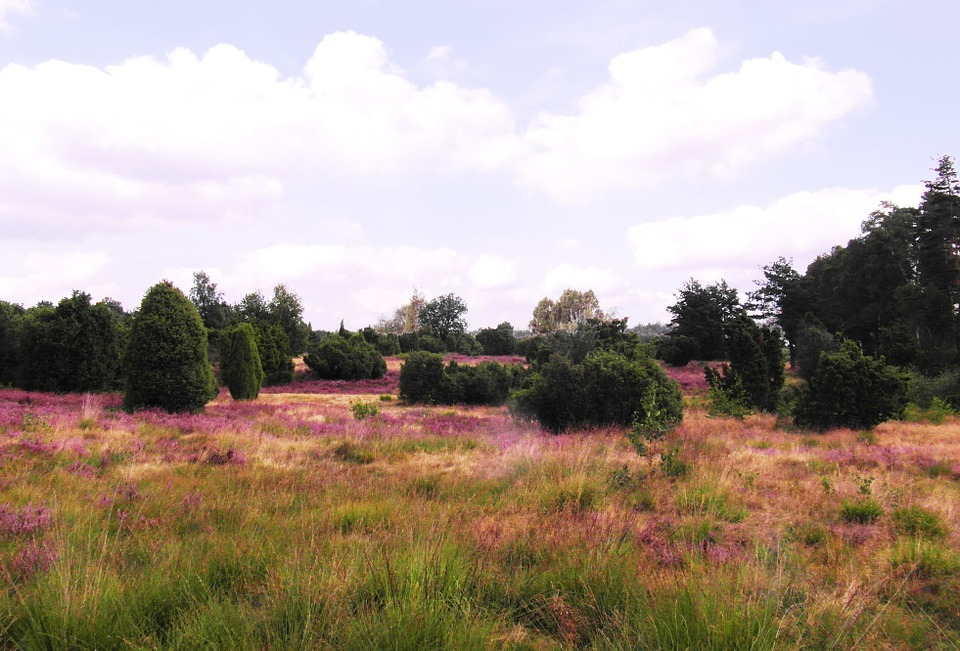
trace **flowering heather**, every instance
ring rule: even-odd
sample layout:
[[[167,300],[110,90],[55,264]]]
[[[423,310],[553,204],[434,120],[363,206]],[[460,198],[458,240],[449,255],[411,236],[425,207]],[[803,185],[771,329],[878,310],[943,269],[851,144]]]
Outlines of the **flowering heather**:
[[[706,380],[705,374],[702,363],[698,362],[692,362],[682,367],[672,367],[668,365],[661,364],[667,376],[679,383],[682,391],[686,393],[694,393],[705,392],[709,390],[709,386]]]
[[[389,370],[383,377],[376,379],[350,380],[321,380],[310,374],[297,375],[292,383],[261,388],[261,393],[271,394],[284,393],[309,394],[394,394],[398,393],[399,377],[399,370]]]
[[[51,514],[48,507],[30,504],[20,508],[5,504],[0,504],[0,536],[16,536],[35,533],[46,530],[51,524]]]
[[[29,580],[52,567],[58,556],[55,548],[47,542],[42,540],[31,540],[21,547],[13,557],[10,567],[12,578],[24,581]]]

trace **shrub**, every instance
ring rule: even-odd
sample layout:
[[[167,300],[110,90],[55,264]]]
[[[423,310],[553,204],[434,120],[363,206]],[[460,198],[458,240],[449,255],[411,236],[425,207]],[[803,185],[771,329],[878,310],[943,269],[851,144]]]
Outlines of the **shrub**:
[[[452,361],[444,368],[442,355],[421,351],[411,354],[401,368],[399,393],[401,399],[411,403],[498,405],[505,403],[512,390],[518,386],[526,371],[519,365],[505,365],[489,361],[474,365],[462,365]]]
[[[271,386],[281,384],[287,384],[293,381],[295,368],[291,355],[288,337],[280,325],[273,323],[262,323],[256,325],[256,342],[264,375],[264,385]]]
[[[865,356],[855,342],[845,340],[836,352],[822,354],[815,372],[800,393],[794,412],[796,426],[823,430],[833,427],[848,427],[852,429],[869,429],[886,420],[899,416],[903,409],[906,395],[907,381],[905,376],[895,368],[887,365],[882,361]]]
[[[386,372],[386,364],[383,356],[358,333],[354,333],[347,338],[337,334],[331,334],[320,341],[303,360],[321,379],[349,380],[381,378]]]
[[[918,537],[941,538],[947,534],[947,530],[940,516],[919,506],[910,506],[897,509],[893,512],[892,517],[895,526],[898,531],[907,535]]]
[[[508,322],[503,322],[495,328],[488,328],[482,329],[477,333],[476,338],[483,348],[483,354],[495,356],[511,355],[515,352],[517,341],[514,334],[514,327]]]
[[[247,400],[254,399],[258,396],[265,376],[263,371],[253,328],[249,323],[242,323],[224,333],[222,338],[223,346],[221,365],[221,379],[228,388],[233,399],[238,400]]]
[[[380,413],[380,409],[375,403],[369,402],[358,402],[352,402],[350,406],[351,412],[356,420],[363,420],[369,417],[377,417]]]
[[[632,359],[607,351],[598,351],[588,355],[582,364],[576,364],[567,359],[556,355],[537,372],[530,375],[523,387],[512,395],[511,411],[522,417],[533,417],[545,428],[555,433],[572,428],[609,425],[631,426],[642,425],[651,417],[671,425],[677,425],[682,418],[682,397],[677,383],[669,379],[653,359],[648,357]]]
[[[132,324],[123,366],[125,379],[123,405],[128,411],[145,408],[157,407],[170,412],[197,412],[218,393],[212,366],[208,361],[206,332],[195,306],[167,280],[152,287],[146,294]]]
[[[869,524],[877,521],[883,515],[883,510],[880,504],[875,500],[870,498],[853,501],[844,501],[840,507],[840,517],[844,522],[859,524]]]
[[[718,403],[717,410],[722,412],[726,406],[754,408],[769,412],[776,409],[784,382],[783,340],[778,330],[759,326],[743,312],[723,326],[730,364],[724,364],[719,372],[705,367],[706,378],[711,388],[712,402]]]
[[[698,358],[700,351],[699,342],[695,339],[686,335],[663,336],[656,343],[657,356],[670,366],[677,367],[681,367],[686,366],[689,362]]]
[[[425,351],[416,351],[409,354],[401,369],[399,379],[399,398],[410,403],[443,403],[449,391],[445,387],[444,365],[442,355]]]

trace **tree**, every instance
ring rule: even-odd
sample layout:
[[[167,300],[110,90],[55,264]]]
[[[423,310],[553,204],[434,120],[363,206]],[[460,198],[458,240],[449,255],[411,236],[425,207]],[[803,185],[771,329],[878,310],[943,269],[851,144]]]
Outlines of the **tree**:
[[[504,322],[499,324],[496,328],[486,328],[482,329],[477,333],[476,338],[482,346],[484,354],[497,356],[510,355],[515,352],[516,344],[516,339],[513,326],[508,322]]]
[[[391,319],[382,315],[375,327],[378,332],[395,334],[399,335],[415,333],[420,329],[419,316],[420,308],[425,304],[425,298],[418,288],[414,288],[410,299],[407,303],[396,309]]]
[[[302,354],[306,347],[307,339],[310,328],[302,321],[303,307],[300,297],[289,291],[284,284],[278,284],[274,289],[273,297],[268,305],[269,320],[279,325],[287,335],[290,345],[290,352],[292,356]]]
[[[28,311],[23,326],[21,349],[20,385],[31,390],[66,392],[85,392],[100,391],[116,388],[120,369],[121,341],[118,318],[112,308],[102,303],[91,304],[91,295],[75,290],[70,297],[62,299],[55,308],[39,307]]]
[[[217,387],[212,366],[208,361],[206,332],[196,307],[183,294],[168,281],[162,281],[148,290],[132,323],[129,340],[123,361],[124,387],[123,408],[128,411],[155,407],[171,412],[196,412],[217,395]]]
[[[443,342],[450,334],[459,335],[465,333],[467,323],[462,316],[468,311],[465,302],[458,296],[451,293],[444,296],[437,297],[423,304],[418,313],[418,319],[421,326]]]
[[[594,318],[604,320],[605,316],[593,291],[589,290],[582,292],[571,289],[566,289],[556,302],[546,297],[541,300],[534,309],[533,318],[528,326],[536,334],[546,334],[555,332],[559,330],[570,331],[576,330],[579,325],[589,319]]]
[[[857,343],[850,340],[843,340],[836,352],[823,353],[814,373],[801,391],[794,412],[796,426],[823,430],[833,427],[848,427],[854,429],[869,429],[886,420],[896,417],[902,412],[906,398],[907,377],[894,367],[886,365],[884,361],[865,356]]]
[[[771,412],[776,408],[784,382],[783,341],[778,330],[767,327],[760,328],[745,312],[738,315],[724,326],[729,363],[722,366],[719,372],[710,368],[704,369],[711,389],[727,392],[727,398],[735,401],[744,400],[745,406]]]
[[[265,378],[256,341],[256,335],[252,326],[248,323],[242,323],[224,333],[224,348],[221,363],[221,377],[234,400],[251,400],[257,398]]]
[[[262,293],[258,291],[246,294],[236,306],[235,310],[242,320],[253,324],[270,321],[270,309]]]
[[[759,288],[747,294],[749,300],[745,307],[752,312],[755,317],[779,326],[787,340],[791,366],[796,363],[796,342],[803,317],[810,309],[810,299],[802,276],[794,269],[792,260],[779,257],[776,261],[763,267],[764,281],[754,281]]]
[[[675,304],[667,308],[673,315],[669,336],[688,336],[697,342],[701,359],[708,360],[722,359],[726,357],[724,326],[743,311],[735,288],[730,288],[724,280],[712,285],[704,286],[692,278],[680,290]]]
[[[12,385],[16,383],[21,360],[20,351],[25,312],[22,306],[4,301],[0,301],[0,385]]]
[[[206,272],[201,270],[193,273],[194,283],[189,292],[189,298],[197,309],[206,328],[216,330],[223,329],[228,325],[229,319],[230,307],[223,299],[223,294],[217,290],[217,284],[212,281]]]
[[[263,383],[268,386],[291,383],[294,379],[295,367],[289,352],[289,342],[286,334],[278,324],[272,323],[257,323],[255,327],[257,346],[265,378]]]

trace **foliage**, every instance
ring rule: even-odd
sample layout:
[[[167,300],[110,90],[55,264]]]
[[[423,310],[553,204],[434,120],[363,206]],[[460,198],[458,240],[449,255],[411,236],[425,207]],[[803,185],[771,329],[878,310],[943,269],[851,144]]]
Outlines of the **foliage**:
[[[676,425],[682,418],[682,401],[678,385],[667,377],[652,358],[643,356],[632,359],[613,352],[600,350],[588,354],[581,365],[556,355],[528,378],[523,387],[511,396],[511,411],[522,417],[533,417],[547,430],[556,433],[569,429],[608,425],[631,426],[644,425],[650,418],[662,423]]]
[[[295,367],[289,351],[290,347],[286,333],[278,324],[261,322],[255,325],[256,342],[264,375],[264,386],[271,386],[291,383],[294,378]]]
[[[656,344],[657,356],[670,366],[677,367],[681,367],[685,366],[694,360],[700,358],[700,349],[699,342],[692,337],[685,335],[675,335],[673,336],[664,336],[658,339]]]
[[[445,367],[442,355],[421,351],[410,354],[401,368],[399,391],[399,397],[409,403],[500,405],[505,402],[513,389],[517,387],[525,374],[524,368],[515,364],[506,365],[486,360],[475,365],[458,364],[454,359]]]
[[[533,318],[529,324],[529,328],[536,334],[550,334],[561,330],[568,331],[573,331],[589,319],[605,320],[605,315],[600,308],[598,299],[592,290],[582,292],[571,289],[566,289],[556,302],[546,297],[541,300],[534,309]]]
[[[216,396],[217,387],[212,367],[208,361],[206,332],[195,306],[176,288],[168,281],[162,281],[148,290],[132,323],[129,340],[123,360],[124,386],[123,406],[128,411],[156,407],[171,412],[195,412],[201,410],[207,402]]]
[[[91,392],[115,389],[119,384],[122,336],[119,319],[114,310],[104,303],[91,304],[91,297],[84,292],[74,291],[71,297],[62,299],[55,308],[40,307],[25,311],[20,327],[18,384],[25,389],[62,392]]]
[[[369,402],[356,401],[351,403],[350,408],[351,412],[356,420],[363,420],[370,417],[377,417],[380,413],[380,409],[375,403]]]
[[[452,293],[444,296],[437,297],[423,304],[419,309],[418,318],[421,328],[425,329],[442,341],[452,334],[457,335],[464,333],[466,329],[466,322],[462,316],[468,311],[465,302],[458,296]]]
[[[358,333],[353,333],[347,338],[337,334],[328,335],[309,351],[304,361],[320,378],[346,380],[373,379],[382,377],[386,372],[386,364],[383,356]]]
[[[794,411],[796,426],[823,430],[833,427],[848,427],[854,429],[868,429],[888,419],[897,417],[903,410],[906,395],[907,379],[903,373],[879,360],[864,355],[860,347],[854,341],[844,340],[836,352],[822,354],[815,372],[801,392]]]
[[[217,330],[227,327],[231,317],[231,308],[223,299],[223,293],[217,290],[217,284],[212,281],[207,273],[201,270],[193,273],[194,283],[189,292],[188,296],[197,309],[206,328]]]
[[[712,285],[704,286],[692,278],[685,283],[678,293],[677,302],[667,308],[673,315],[669,336],[686,336],[698,341],[700,359],[707,360],[726,359],[724,327],[742,311],[736,289],[729,287],[724,280]]]
[[[704,370],[711,389],[711,397],[727,407],[738,407],[754,408],[769,412],[776,409],[784,382],[783,341],[778,330],[765,327],[761,328],[745,313],[741,313],[724,326],[725,339],[730,363],[722,366],[719,372],[708,367]],[[724,411],[719,405],[717,410]]]
[[[892,514],[894,525],[899,532],[915,537],[942,538],[946,536],[948,531],[941,517],[937,514],[921,507],[915,505],[895,509]]]
[[[279,284],[274,287],[273,296],[267,306],[270,321],[279,325],[287,335],[290,347],[289,352],[292,356],[300,355],[306,350],[307,338],[311,328],[302,321],[303,306],[299,296],[293,293],[283,284]]]
[[[486,328],[482,329],[477,333],[476,338],[482,346],[483,354],[487,355],[500,356],[510,355],[514,354],[516,347],[516,339],[513,326],[508,322],[502,322],[495,328]]]
[[[0,385],[14,385],[17,379],[17,375],[21,361],[21,343],[24,325],[25,311],[21,306],[4,301],[0,301]]]
[[[809,380],[815,372],[822,353],[837,351],[838,345],[835,337],[816,321],[810,322],[804,321],[799,330],[796,348],[796,359],[800,376],[805,380]]]
[[[854,501],[846,500],[841,503],[839,512],[840,518],[845,522],[857,524],[870,524],[876,522],[883,514],[883,508],[875,499],[869,498],[862,498]]]
[[[256,335],[252,326],[248,323],[242,323],[225,332],[223,336],[224,343],[221,364],[221,379],[228,388],[233,399],[238,400],[251,400],[257,397],[265,378],[256,341]]]
[[[745,307],[763,322],[776,324],[783,332],[789,348],[791,367],[796,363],[796,345],[804,315],[811,309],[811,299],[807,284],[799,273],[794,269],[792,260],[779,257],[776,261],[763,267],[764,281],[754,281],[759,288],[748,293],[748,301]]]
[[[394,333],[388,333],[378,332],[375,328],[368,326],[359,331],[366,341],[372,345],[384,356],[394,356],[401,354],[401,349],[398,336]]]
[[[582,321],[574,331],[559,330],[550,334],[536,336],[522,340],[518,346],[518,352],[522,352],[532,367],[538,368],[548,361],[555,355],[562,356],[575,363],[581,363],[589,353],[601,350],[617,353],[632,358],[643,356],[652,356],[652,344],[642,344],[637,334],[627,331],[627,319],[616,319],[604,320],[593,318]]]

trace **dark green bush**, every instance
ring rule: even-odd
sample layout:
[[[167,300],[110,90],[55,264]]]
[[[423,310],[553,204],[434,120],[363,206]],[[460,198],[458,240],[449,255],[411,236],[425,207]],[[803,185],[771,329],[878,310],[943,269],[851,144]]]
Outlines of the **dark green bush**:
[[[794,411],[795,424],[800,427],[823,430],[833,427],[848,427],[852,429],[869,429],[886,420],[898,417],[902,412],[905,404],[907,380],[903,373],[879,360],[864,355],[856,342],[844,340],[836,352],[822,354],[813,375],[800,392]]]
[[[443,356],[439,354],[425,351],[416,351],[410,353],[401,368],[399,379],[399,398],[410,403],[445,403],[449,390],[446,385]]]
[[[383,356],[358,333],[354,333],[347,338],[337,334],[331,334],[320,341],[304,358],[304,362],[322,379],[352,380],[382,377],[386,372],[386,364]]]
[[[724,325],[725,340],[730,364],[723,364],[719,372],[708,367],[704,368],[706,377],[711,389],[711,401],[733,406],[739,405],[746,409],[753,408],[768,412],[774,411],[777,407],[784,382],[784,345],[779,330],[758,326],[747,314],[741,313]]]
[[[411,403],[500,405],[506,402],[512,390],[518,386],[525,372],[521,365],[505,365],[488,361],[475,365],[462,365],[453,360],[444,368],[442,355],[419,351],[411,354],[401,368],[399,393],[401,399]]]
[[[502,356],[514,354],[517,342],[514,332],[513,326],[508,322],[503,322],[495,328],[488,328],[482,329],[477,333],[476,337],[483,349],[483,354],[494,356]]]
[[[255,327],[257,348],[260,356],[261,364],[264,374],[264,385],[269,386],[289,383],[293,381],[295,368],[290,352],[288,337],[280,325],[273,323],[260,323]]]
[[[632,359],[606,350],[588,354],[581,365],[556,355],[528,377],[522,388],[512,394],[511,411],[518,416],[536,419],[544,428],[556,433],[569,429],[608,425],[641,426],[649,419],[676,426],[683,417],[682,397],[677,383],[669,379],[653,358],[642,356]]]
[[[155,407],[172,412],[197,412],[218,393],[212,366],[208,361],[206,332],[195,306],[167,280],[152,287],[145,296],[138,312],[133,319],[123,365],[125,380],[123,406],[126,411]]]
[[[257,398],[265,376],[256,342],[256,337],[253,327],[248,323],[242,323],[224,333],[221,338],[223,346],[221,362],[221,378],[235,400],[248,400]]]
[[[656,344],[657,356],[670,366],[679,367],[685,366],[690,362],[698,358],[700,349],[698,341],[690,336],[684,335],[675,335],[671,336],[665,336],[658,339]]]

